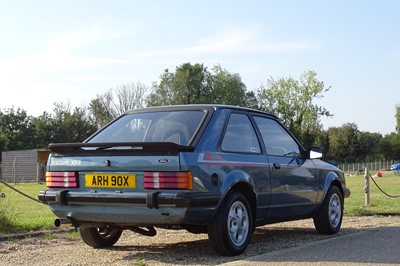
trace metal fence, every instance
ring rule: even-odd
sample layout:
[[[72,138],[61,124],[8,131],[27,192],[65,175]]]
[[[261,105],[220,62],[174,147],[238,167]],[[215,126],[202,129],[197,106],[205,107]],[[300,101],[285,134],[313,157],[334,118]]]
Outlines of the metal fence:
[[[48,157],[49,151],[45,150],[38,150],[26,150],[10,151],[2,152],[2,159],[0,167],[1,172],[0,177],[3,181],[17,183],[40,182],[44,180],[45,172],[45,166]]]
[[[347,163],[339,163],[338,166],[345,174],[355,175],[358,174],[364,174],[364,168],[368,168],[371,173],[375,172],[376,171],[390,171],[390,168],[392,164],[397,163],[394,161],[387,161],[381,160],[383,161],[367,162]]]
[[[18,157],[14,157],[12,161],[4,163],[4,160],[1,167],[1,172],[0,177],[3,181],[15,183],[23,183],[40,182],[44,180],[44,165],[39,162],[32,160],[32,157],[24,156],[20,156]]]

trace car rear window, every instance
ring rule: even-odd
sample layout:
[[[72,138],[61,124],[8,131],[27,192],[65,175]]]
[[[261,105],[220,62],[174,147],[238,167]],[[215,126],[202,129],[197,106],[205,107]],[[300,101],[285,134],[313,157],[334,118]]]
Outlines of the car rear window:
[[[198,129],[206,114],[204,111],[198,110],[188,110],[184,111],[178,111],[138,113],[128,114],[121,117],[109,125],[88,141],[89,142],[172,142],[177,144],[186,146],[188,145]]]

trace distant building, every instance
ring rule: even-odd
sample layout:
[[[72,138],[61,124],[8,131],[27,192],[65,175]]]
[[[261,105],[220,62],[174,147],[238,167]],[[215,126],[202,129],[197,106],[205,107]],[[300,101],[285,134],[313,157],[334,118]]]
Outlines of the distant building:
[[[30,150],[6,151],[1,152],[0,159],[1,157],[1,174],[0,178],[4,181],[9,182],[22,183],[37,182],[41,182],[45,180],[45,168],[50,151],[46,149],[34,149]]]

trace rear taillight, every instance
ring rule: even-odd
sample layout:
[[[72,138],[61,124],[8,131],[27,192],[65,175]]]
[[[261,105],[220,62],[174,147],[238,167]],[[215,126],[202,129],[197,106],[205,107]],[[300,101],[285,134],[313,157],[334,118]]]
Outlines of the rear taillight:
[[[77,188],[78,186],[78,172],[46,172],[46,186],[49,188]]]
[[[183,190],[192,189],[192,172],[144,172],[144,189],[181,189]]]

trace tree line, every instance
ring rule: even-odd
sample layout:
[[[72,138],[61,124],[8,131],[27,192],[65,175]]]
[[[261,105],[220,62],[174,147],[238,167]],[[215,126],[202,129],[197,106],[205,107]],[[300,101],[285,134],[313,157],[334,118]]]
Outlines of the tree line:
[[[315,104],[315,100],[322,97],[331,88],[325,86],[324,82],[317,79],[317,73],[310,70],[304,72],[298,80],[291,77],[275,79],[271,77],[255,91],[248,91],[239,74],[230,72],[218,65],[214,66],[210,70],[202,64],[185,63],[176,67],[175,71],[165,70],[155,82],[149,87],[139,82],[120,85],[94,97],[86,107],[71,107],[69,103],[55,102],[52,114],[45,112],[41,115],[36,117],[30,116],[24,109],[14,107],[0,110],[0,151],[28,149],[39,149],[46,148],[49,143],[72,142],[81,142],[103,126],[128,110],[150,106],[211,103],[242,106],[270,112],[278,116],[286,127],[302,142],[305,147],[316,146],[323,146],[325,150],[325,159],[340,162],[350,162],[372,160],[400,160],[400,104],[395,107],[396,113],[395,117],[396,131],[384,136],[378,133],[364,132],[360,131],[355,123],[346,123],[339,127],[332,127],[323,131],[320,117],[328,117],[333,115],[326,108]]]

